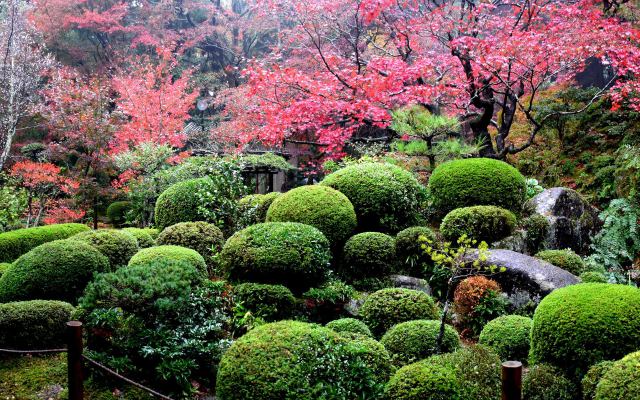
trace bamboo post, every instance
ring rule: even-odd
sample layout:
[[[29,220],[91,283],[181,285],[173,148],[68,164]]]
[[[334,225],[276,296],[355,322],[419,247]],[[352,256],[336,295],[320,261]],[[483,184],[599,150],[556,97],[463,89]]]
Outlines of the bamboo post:
[[[501,376],[502,380],[502,400],[522,400],[522,363],[517,361],[507,361],[502,364],[502,372]]]
[[[83,400],[83,369],[82,356],[83,350],[82,327],[82,323],[78,321],[67,322],[67,347],[68,377],[68,396],[69,400]]]

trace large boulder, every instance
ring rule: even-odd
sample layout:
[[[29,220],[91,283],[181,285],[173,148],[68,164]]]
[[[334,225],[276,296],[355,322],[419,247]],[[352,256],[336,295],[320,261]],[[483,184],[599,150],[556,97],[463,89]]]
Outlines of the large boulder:
[[[549,224],[544,241],[544,247],[548,249],[563,249],[570,248],[580,254],[584,254],[588,251],[590,243],[590,237],[596,233],[600,227],[601,223],[598,217],[598,211],[584,200],[576,191],[562,187],[558,187],[545,190],[527,202],[526,207],[548,219]]]
[[[555,289],[579,283],[579,279],[574,275],[562,269],[542,260],[509,250],[495,249],[488,250],[486,265],[495,265],[500,269],[504,267],[505,271],[496,273],[491,278],[499,282],[503,290],[510,294],[521,291],[525,291],[534,295],[545,296]],[[471,254],[470,259],[475,258]]]

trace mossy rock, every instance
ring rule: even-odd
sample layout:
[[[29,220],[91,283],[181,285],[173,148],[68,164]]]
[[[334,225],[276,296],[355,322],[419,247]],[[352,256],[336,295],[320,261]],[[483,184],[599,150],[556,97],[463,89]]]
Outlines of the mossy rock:
[[[585,270],[585,264],[581,257],[572,250],[570,249],[566,249],[562,250],[545,250],[537,253],[534,257],[544,260],[577,276],[578,276]]]

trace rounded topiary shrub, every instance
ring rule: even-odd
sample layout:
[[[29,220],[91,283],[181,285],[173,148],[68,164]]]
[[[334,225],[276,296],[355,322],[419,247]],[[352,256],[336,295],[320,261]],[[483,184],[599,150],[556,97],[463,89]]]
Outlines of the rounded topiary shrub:
[[[595,271],[588,271],[581,273],[579,277],[583,283],[607,283],[608,279],[603,273]]]
[[[615,362],[609,366],[597,385],[594,400],[619,400],[636,399],[640,398],[640,352],[634,352]]]
[[[174,245],[192,249],[196,251],[203,256],[206,260],[219,252],[224,244],[224,238],[222,232],[216,225],[205,222],[200,221],[196,222],[184,222],[173,225],[166,228],[161,232],[156,241],[160,245]]]
[[[238,206],[241,217],[240,225],[243,227],[265,222],[267,217],[267,212],[272,202],[282,194],[278,192],[272,192],[265,194],[253,194],[242,197],[238,202]]]
[[[503,361],[520,361],[526,364],[527,359],[530,347],[530,336],[532,323],[532,319],[527,317],[515,315],[508,315],[499,317],[491,321],[483,328],[479,337],[479,343],[487,346],[491,348],[500,356]]]
[[[71,304],[75,302],[95,273],[109,271],[109,260],[91,245],[83,242],[72,240],[61,240],[43,244],[35,248],[15,261],[12,266],[0,279],[0,302],[38,299],[67,301]]]
[[[357,279],[372,277],[383,277],[393,272],[396,261],[395,244],[395,239],[385,234],[376,232],[364,232],[351,237],[345,244],[341,269],[346,278]]]
[[[162,246],[156,246],[141,250],[130,259],[128,266],[132,266],[143,265],[159,259],[172,260],[187,261],[205,276],[208,276],[208,272],[206,263],[204,259],[199,253],[194,250],[179,246],[167,245]]]
[[[256,316],[262,318],[267,321],[273,321],[290,318],[295,308],[296,300],[291,291],[287,288],[281,285],[275,285],[252,283],[243,283],[234,287],[233,294],[235,301],[251,312]]]
[[[611,367],[614,363],[614,361],[602,361],[592,366],[588,371],[582,380],[581,383],[583,399],[586,400],[595,400],[597,386],[604,375]]]
[[[171,186],[167,189],[159,196],[155,206],[155,225],[161,230],[169,226],[182,222],[188,222],[202,220],[198,211],[200,201],[197,195],[200,190],[207,186],[207,178],[198,178],[177,183]]]
[[[0,348],[25,349],[37,349],[62,347],[66,342],[66,324],[71,318],[74,307],[70,304],[60,301],[38,300],[14,302],[0,304]]]
[[[373,336],[370,330],[365,323],[361,321],[354,318],[340,318],[342,319],[333,320],[326,324],[326,327],[340,333],[343,332],[347,332],[364,335],[368,337],[372,337]]]
[[[0,277],[10,268],[12,264],[10,263],[0,263]]]
[[[144,231],[149,234],[154,241],[156,240],[160,233],[160,230],[155,228],[140,228]]]
[[[581,274],[585,268],[585,264],[581,257],[570,249],[566,249],[562,250],[545,250],[537,253],[534,257],[541,259],[567,271],[577,276]]]
[[[359,231],[378,231],[390,233],[394,233],[409,226],[416,224],[422,204],[425,198],[425,189],[411,173],[399,167],[390,164],[376,163],[361,163],[341,169],[329,175],[322,181],[321,185],[332,187],[345,195],[353,204],[357,217]]]
[[[360,313],[364,321],[374,334],[375,336],[380,337],[392,326],[402,322],[414,320],[431,320],[439,318],[439,311],[436,306],[433,299],[425,293],[416,290],[399,288],[390,288],[377,291],[368,296],[361,308]]]
[[[380,341],[385,347],[389,353],[395,365],[401,366],[421,360],[438,353],[437,340],[440,329],[440,321],[434,320],[414,320],[397,324],[390,328],[383,336]],[[446,324],[440,353],[446,353],[454,351],[460,347],[460,340],[458,335],[454,328]]]
[[[123,231],[128,233],[132,235],[137,241],[138,247],[141,249],[151,247],[156,245],[155,239],[149,234],[149,229],[137,228],[124,228]]]
[[[522,386],[523,400],[576,400],[577,387],[571,381],[564,376],[561,370],[550,365],[540,364],[532,367],[524,377]]]
[[[385,387],[385,399],[392,400],[442,400],[461,399],[462,389],[455,370],[442,365],[432,364],[425,360],[423,361],[408,365],[401,368],[395,373]]]
[[[106,210],[106,214],[109,220],[114,227],[119,227],[126,223],[126,213],[131,209],[131,203],[128,201],[117,201],[110,204]]]
[[[430,256],[425,253],[422,245],[434,244],[436,241],[436,237],[433,231],[427,227],[418,226],[408,228],[398,232],[395,239],[396,249],[396,256],[402,270],[406,273],[412,276],[417,276],[424,273],[424,264],[433,264]]]
[[[519,171],[508,164],[498,160],[483,158],[474,158],[449,161],[438,166],[433,172],[429,180],[429,188],[434,207],[443,215],[458,208],[481,205],[491,205],[501,207],[513,211],[519,211],[526,198],[526,180]]]
[[[640,290],[631,286],[596,283],[585,283],[557,289],[543,299],[535,311],[532,327],[530,361],[535,364],[540,363],[548,363],[568,372],[570,376],[581,378],[593,364],[605,360],[614,360],[640,348]]]
[[[0,262],[12,262],[25,253],[42,244],[53,241],[65,239],[84,231],[90,231],[89,227],[83,224],[73,223],[67,224],[57,224],[24,229],[20,229],[3,233],[0,233]]]
[[[482,299],[490,291],[500,293],[501,289],[500,285],[495,281],[483,276],[473,276],[464,279],[459,283],[454,292],[454,310],[459,316],[466,317],[471,315]]]
[[[233,343],[223,356],[218,369],[216,391],[217,397],[222,400],[267,399],[292,399],[309,400],[321,398],[325,399],[376,398],[380,396],[380,388],[388,379],[391,369],[388,355],[381,346],[371,339],[362,338],[353,340],[339,335],[330,329],[307,323],[291,321],[283,321],[264,325],[253,329]]]
[[[474,240],[490,243],[500,240],[512,234],[516,224],[516,217],[512,212],[502,208],[494,206],[474,206],[456,209],[448,213],[444,218],[440,226],[440,231],[446,240],[454,242],[459,238],[464,235]]]
[[[139,250],[137,241],[134,236],[127,232],[115,230],[94,230],[80,233],[69,239],[84,242],[94,247],[109,259],[110,265],[112,270],[126,265],[133,256]]]
[[[221,265],[224,272],[231,281],[247,281],[263,283],[283,284],[298,294],[313,286],[317,286],[325,280],[331,257],[328,240],[318,229],[304,224],[288,222],[271,222],[254,225],[237,232],[228,239],[220,254]]]
[[[342,243],[350,236],[356,227],[357,220],[353,205],[345,195],[327,186],[314,185],[295,188],[283,194],[273,201],[267,212],[266,222],[298,222],[313,226],[319,229],[333,245]]]

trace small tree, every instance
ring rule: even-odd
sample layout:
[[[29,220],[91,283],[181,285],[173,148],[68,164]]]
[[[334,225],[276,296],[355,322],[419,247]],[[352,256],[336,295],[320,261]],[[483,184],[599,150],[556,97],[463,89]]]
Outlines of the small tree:
[[[467,277],[481,275],[491,275],[507,270],[503,267],[499,268],[495,265],[486,265],[489,253],[487,243],[483,241],[478,244],[476,240],[472,240],[464,234],[457,241],[457,246],[453,246],[451,242],[445,242],[441,249],[434,247],[433,241],[422,235],[419,239],[422,243],[422,247],[425,253],[429,255],[436,265],[448,270],[450,275],[448,280],[441,321],[436,347],[436,354],[439,354],[441,351],[445,328],[445,323],[450,305],[450,299],[456,284]],[[477,245],[477,249],[473,247]]]

